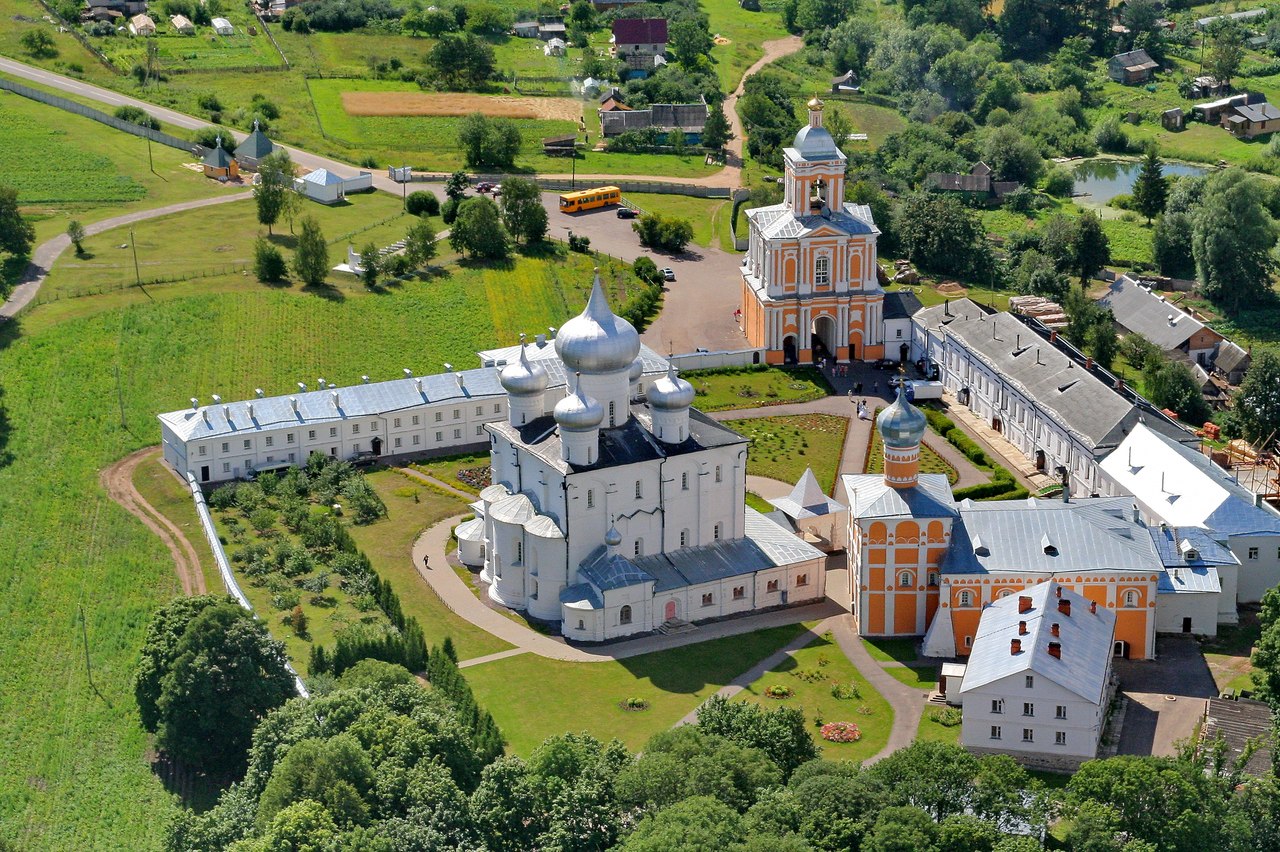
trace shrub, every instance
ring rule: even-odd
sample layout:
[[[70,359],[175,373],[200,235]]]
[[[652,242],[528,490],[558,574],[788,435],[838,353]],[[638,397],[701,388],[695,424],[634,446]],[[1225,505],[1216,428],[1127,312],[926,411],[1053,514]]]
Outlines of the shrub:
[[[285,277],[287,270],[287,263],[282,253],[274,245],[261,238],[255,242],[254,257],[254,271],[257,278],[260,282],[276,282],[281,280]]]
[[[406,209],[408,213],[417,216],[436,216],[440,214],[441,205],[439,199],[431,192],[418,190],[409,194],[406,199]]]
[[[832,697],[841,700],[849,700],[861,697],[859,688],[856,683],[851,682],[849,683],[833,683],[830,690]]]
[[[788,699],[794,695],[794,689],[784,685],[776,684],[768,687],[764,690],[765,696],[772,699],[781,700]]]
[[[929,718],[933,721],[945,727],[954,727],[962,723],[962,713],[960,709],[953,707],[947,707],[930,711]]]
[[[1101,121],[1095,129],[1094,138],[1095,143],[1100,150],[1115,153],[1127,153],[1130,148],[1129,138],[1118,116],[1112,116]]]
[[[1047,194],[1057,197],[1069,197],[1074,190],[1074,174],[1066,168],[1060,166],[1051,169],[1045,179],[1044,190]]]
[[[305,637],[307,634],[307,618],[300,604],[294,606],[290,616],[290,625],[298,637]]]
[[[202,109],[211,112],[221,112],[224,108],[217,95],[213,93],[205,93],[198,96],[197,101],[197,105]]]
[[[585,236],[576,235],[571,233],[568,238],[568,246],[570,250],[579,253],[588,253],[590,250],[590,239]]]
[[[687,219],[656,213],[642,215],[631,227],[639,236],[641,244],[651,248],[676,253],[683,251],[694,235],[692,223]]]
[[[443,223],[447,225],[452,225],[456,219],[458,206],[460,202],[457,199],[449,198],[441,206],[441,214]]]
[[[112,114],[115,118],[157,131],[160,126],[159,121],[137,106],[124,105],[117,108]]]

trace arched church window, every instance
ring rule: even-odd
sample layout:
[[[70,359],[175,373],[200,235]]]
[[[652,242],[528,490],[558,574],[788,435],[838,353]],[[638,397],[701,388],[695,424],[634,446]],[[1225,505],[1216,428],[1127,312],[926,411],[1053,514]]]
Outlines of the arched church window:
[[[968,607],[972,606],[972,593],[967,590],[960,591],[958,605],[961,607]]]
[[[830,284],[830,258],[825,255],[820,255],[815,262],[815,283],[820,286],[824,286]]]
[[[910,572],[904,571],[899,574],[899,587],[910,587],[912,584],[912,576]]]
[[[623,605],[619,612],[619,624],[624,625],[632,623],[632,609],[630,605]]]
[[[1132,608],[1137,606],[1138,602],[1138,595],[1136,591],[1132,590],[1127,590],[1124,594],[1124,606]]]

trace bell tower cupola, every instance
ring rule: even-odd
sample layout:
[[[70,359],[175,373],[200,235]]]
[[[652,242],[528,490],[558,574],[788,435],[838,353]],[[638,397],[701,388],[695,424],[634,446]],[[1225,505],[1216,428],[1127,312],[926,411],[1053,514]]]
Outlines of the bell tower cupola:
[[[784,150],[786,204],[794,214],[802,216],[816,215],[829,216],[833,209],[839,210],[842,206],[846,166],[847,159],[823,123],[825,104],[815,96],[807,103],[809,122],[798,131],[792,146]]]

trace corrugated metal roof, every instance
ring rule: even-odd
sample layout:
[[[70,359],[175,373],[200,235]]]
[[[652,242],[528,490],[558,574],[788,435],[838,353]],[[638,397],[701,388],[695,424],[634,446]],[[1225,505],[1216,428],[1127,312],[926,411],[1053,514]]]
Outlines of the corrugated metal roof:
[[[1183,345],[1195,334],[1204,328],[1203,324],[1159,295],[1148,290],[1136,281],[1122,275],[1112,282],[1107,293],[1098,300],[1100,304],[1110,308],[1116,321],[1130,331],[1140,334],[1164,351],[1173,350]]]
[[[656,579],[632,561],[616,553],[610,554],[606,545],[600,545],[579,565],[578,574],[580,579],[591,584],[603,592],[654,581]]]
[[[1022,593],[997,600],[983,610],[961,687],[961,694],[1012,675],[1033,672],[1096,704],[1103,700],[1115,626],[1116,615],[1105,607],[1091,613],[1088,599],[1051,581],[1036,585]],[[1059,613],[1056,593],[1060,588],[1062,600],[1070,601],[1071,615]],[[1031,598],[1032,610],[1020,613],[1018,601],[1023,595]],[[1061,658],[1050,655],[1049,641],[1059,642],[1061,649]],[[1011,653],[1011,639],[1020,639],[1022,650],[1016,654]],[[1059,637],[1051,637],[1051,625],[1059,624]],[[1026,621],[1027,633],[1020,636],[1019,624]]]
[[[339,185],[343,183],[344,179],[324,168],[320,168],[313,171],[304,176],[302,180],[311,183],[324,186],[333,185]]]
[[[1221,593],[1220,577],[1217,568],[1212,566],[1186,566],[1184,567],[1167,567],[1159,576],[1157,594],[1196,593]]]
[[[1197,527],[1176,527],[1162,525],[1150,527],[1149,532],[1164,565],[1168,567],[1238,565],[1240,561],[1231,550],[1217,541],[1206,531]],[[1189,550],[1196,554],[1195,559],[1188,559],[1185,553]]]
[[[1146,527],[1133,520],[1130,498],[1084,498],[1068,502],[1028,499],[1020,501],[962,502],[959,509],[962,523],[953,525],[951,544],[941,565],[945,574],[1008,572],[1056,574],[1102,571],[1134,571],[1155,574],[1164,568]]]
[[[841,476],[849,500],[851,517],[868,519],[884,517],[913,516],[919,518],[953,517],[958,514],[946,474],[926,474],[919,475],[917,486],[909,488],[895,488],[886,484],[881,474],[853,474]]]
[[[747,210],[747,215],[756,225],[763,238],[770,239],[803,237],[818,230],[834,230],[841,233],[856,235],[880,234],[874,222],[874,218],[868,205],[847,203],[839,210],[832,210],[830,216],[810,215],[797,216],[786,203]]]

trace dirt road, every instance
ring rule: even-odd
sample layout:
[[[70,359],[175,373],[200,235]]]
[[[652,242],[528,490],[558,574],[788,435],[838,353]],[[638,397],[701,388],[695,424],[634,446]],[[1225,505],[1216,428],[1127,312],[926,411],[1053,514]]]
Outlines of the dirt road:
[[[133,484],[133,475],[138,465],[155,457],[159,452],[156,447],[149,447],[131,454],[103,470],[100,475],[101,484],[113,500],[136,517],[164,543],[174,560],[175,571],[185,595],[205,594],[207,590],[199,558],[193,546],[180,529],[142,497]]]

